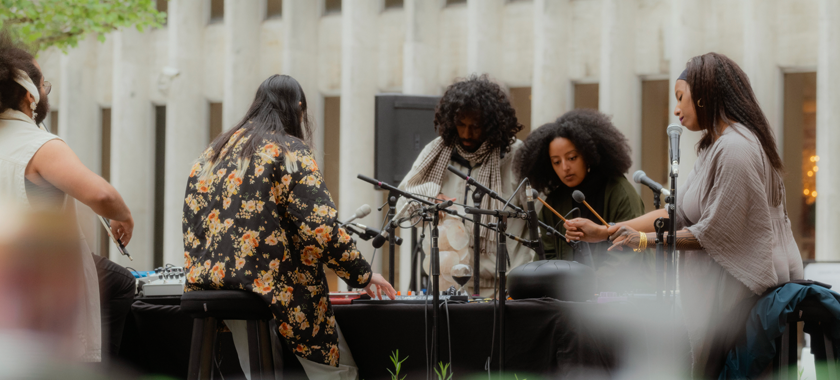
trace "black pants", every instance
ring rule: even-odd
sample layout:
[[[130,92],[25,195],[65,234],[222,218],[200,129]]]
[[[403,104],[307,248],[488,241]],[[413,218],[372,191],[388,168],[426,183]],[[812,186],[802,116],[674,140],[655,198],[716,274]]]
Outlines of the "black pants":
[[[122,266],[111,261],[105,257],[93,254],[99,282],[101,316],[103,361],[108,357],[116,357],[119,352],[125,322],[134,300],[136,286],[135,279],[131,272]]]

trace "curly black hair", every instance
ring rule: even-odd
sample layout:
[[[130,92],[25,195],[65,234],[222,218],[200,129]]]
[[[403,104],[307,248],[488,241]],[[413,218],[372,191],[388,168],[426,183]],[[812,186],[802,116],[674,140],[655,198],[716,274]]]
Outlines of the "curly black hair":
[[[607,177],[625,174],[632,165],[631,150],[626,138],[611,122],[609,117],[597,111],[589,109],[576,109],[563,115],[554,122],[548,123],[531,132],[524,142],[524,146],[517,152],[514,169],[519,178],[528,177],[533,188],[546,193],[564,185],[552,167],[549,152],[549,145],[555,138],[562,137],[570,140],[574,145],[591,171],[589,175]]]
[[[474,113],[483,129],[484,143],[491,144],[492,148],[500,148],[504,151],[509,151],[516,138],[516,133],[523,129],[516,116],[508,97],[499,85],[491,81],[486,73],[480,76],[473,75],[449,86],[440,100],[436,108],[434,120],[435,129],[447,145],[459,144],[460,140],[456,126],[457,119],[468,113]]]
[[[27,93],[26,89],[16,82],[17,70],[23,70],[37,86],[41,81],[42,72],[35,66],[33,55],[28,51],[28,47],[15,39],[11,33],[6,28],[0,31],[0,113],[10,108],[17,110],[20,103]]]

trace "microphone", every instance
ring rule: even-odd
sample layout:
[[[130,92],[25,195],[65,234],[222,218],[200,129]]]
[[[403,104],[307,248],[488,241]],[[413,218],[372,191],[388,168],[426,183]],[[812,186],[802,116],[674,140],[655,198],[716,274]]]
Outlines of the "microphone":
[[[373,239],[372,244],[373,248],[379,248],[383,246],[388,240],[389,235],[388,231],[380,231],[374,228],[368,227],[364,225],[354,223],[352,224],[359,227],[365,229],[365,233],[371,233],[376,235]],[[396,245],[402,245],[403,239],[395,235],[395,241]]]
[[[532,248],[537,254],[540,260],[545,260],[545,254],[539,230],[539,224],[535,208],[533,190],[530,185],[529,179],[526,183],[526,197],[529,220],[528,219],[530,239],[538,241],[537,246]]]
[[[678,170],[680,159],[680,151],[679,147],[680,143],[680,136],[682,132],[682,127],[677,124],[670,124],[667,129],[667,135],[669,136],[670,146],[669,150],[670,154],[671,174],[675,176],[678,172]]]
[[[572,195],[573,199],[578,203],[582,203],[606,226],[609,227],[611,226],[592,208],[585,200],[585,196],[580,190],[575,190]]]
[[[352,216],[348,220],[344,222],[340,222],[339,224],[344,225],[351,223],[353,220],[363,218],[370,214],[371,212],[371,208],[368,204],[364,204],[358,208]]]
[[[645,172],[641,170],[638,170],[634,173],[633,178],[634,182],[646,185],[655,193],[658,192],[667,197],[670,196],[670,192],[666,189],[660,184],[647,177]]]

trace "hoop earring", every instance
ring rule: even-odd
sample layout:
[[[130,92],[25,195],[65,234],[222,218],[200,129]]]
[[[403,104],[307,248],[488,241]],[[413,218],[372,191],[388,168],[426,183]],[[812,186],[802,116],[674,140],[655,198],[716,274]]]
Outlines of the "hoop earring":
[[[700,102],[702,102],[702,98],[700,99],[698,99],[696,103],[699,108],[703,108],[705,106]]]

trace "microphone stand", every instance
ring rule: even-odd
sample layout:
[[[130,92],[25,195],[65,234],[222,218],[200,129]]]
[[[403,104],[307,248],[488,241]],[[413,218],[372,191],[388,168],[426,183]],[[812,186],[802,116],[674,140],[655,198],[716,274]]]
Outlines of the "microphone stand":
[[[676,265],[677,261],[676,238],[676,215],[677,193],[678,164],[673,161],[670,173],[671,184],[670,195],[666,200],[668,203],[668,214],[670,221],[668,224],[668,235],[667,239],[668,251],[669,256],[667,260],[669,266],[666,272],[666,286],[669,298],[676,296]]]
[[[480,222],[481,216],[478,214],[474,214],[473,219],[474,230],[473,233],[474,242],[473,257],[473,297],[480,297]],[[472,195],[474,207],[479,208],[484,194],[484,192],[476,186]]]
[[[389,283],[394,284],[395,276],[395,259],[396,243],[395,232],[396,228],[394,220],[397,202],[399,195],[393,191],[389,191],[388,202],[389,209],[387,214],[387,218],[389,221],[387,229],[389,245]]]
[[[496,267],[499,281],[497,295],[499,302],[499,308],[496,312],[496,317],[500,322],[499,326],[500,346],[499,356],[500,376],[504,369],[504,355],[505,349],[504,344],[505,340],[504,335],[505,330],[504,326],[504,322],[506,294],[506,274],[508,257],[507,256],[506,237],[506,226],[508,218],[513,218],[528,219],[528,214],[523,212],[513,211],[489,210],[466,207],[465,212],[469,214],[479,215],[483,214],[497,216],[497,222],[495,227],[498,232]]]
[[[664,232],[670,228],[670,219],[666,218],[659,218],[655,220],[654,225],[656,233],[656,252],[655,257],[656,279],[656,295],[657,301],[661,301],[663,294],[665,291],[664,287],[665,272],[664,268],[665,260],[665,252],[664,247],[665,243],[664,236]]]
[[[500,346],[499,347],[499,372],[500,378],[504,371],[505,355],[505,312],[506,290],[506,266],[507,260],[506,237],[506,230],[507,216],[498,215],[497,227],[499,234],[497,252],[497,263],[499,282],[498,286],[499,290],[499,308],[497,311],[497,317],[500,322],[499,327]]]

